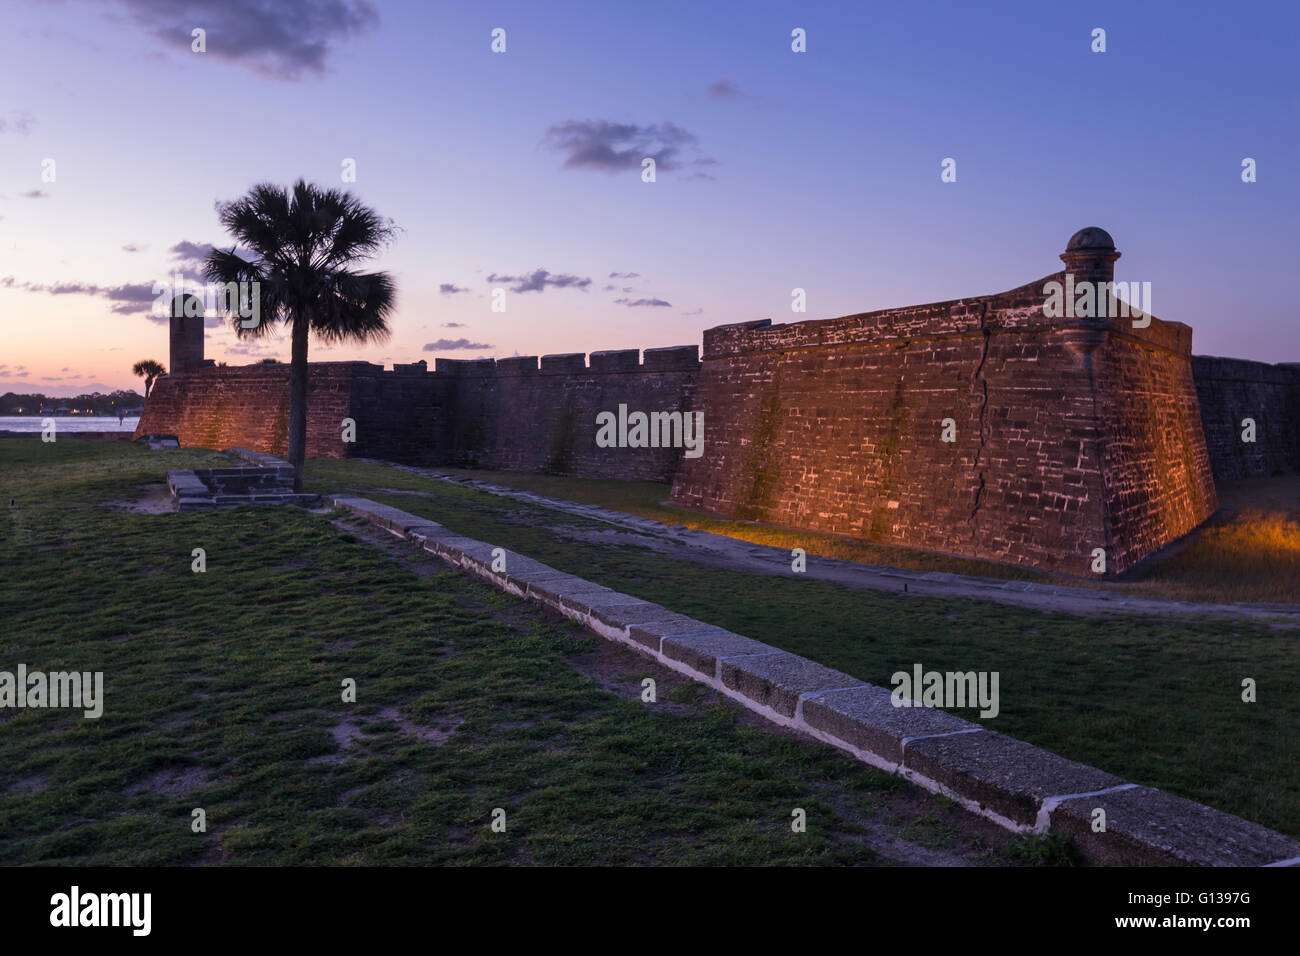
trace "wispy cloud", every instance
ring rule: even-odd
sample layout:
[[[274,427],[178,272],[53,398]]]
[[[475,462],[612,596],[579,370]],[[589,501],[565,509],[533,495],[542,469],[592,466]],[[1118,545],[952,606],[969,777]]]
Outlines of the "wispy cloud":
[[[26,135],[35,127],[36,121],[32,115],[24,111],[12,111],[0,117],[0,134],[13,133],[20,135]]]
[[[708,95],[714,98],[725,99],[737,98],[743,95],[737,87],[728,79],[720,79],[710,84],[707,89]]]
[[[444,295],[452,295],[469,292],[469,289],[457,286],[455,283],[441,283],[439,287],[440,293]]]
[[[661,299],[655,298],[640,298],[635,300],[624,298],[614,300],[615,304],[620,304],[630,307],[670,307],[671,303]]]
[[[49,194],[43,190],[39,189],[35,189],[18,194],[23,198],[30,198],[34,199],[41,198],[49,198]]]
[[[91,283],[75,282],[38,283],[27,281],[18,281],[12,275],[0,279],[0,287],[56,296],[67,295],[85,295],[103,298],[113,302],[112,312],[126,315],[143,314],[156,321],[167,322],[167,317],[156,317],[151,314],[152,303],[159,297],[153,292],[154,282],[130,283],[114,286],[103,286]]]
[[[617,272],[611,272],[607,277],[612,279],[614,278],[627,279],[640,278],[640,273],[628,272],[623,273]]]
[[[376,27],[380,18],[376,4],[366,0],[236,0],[117,0],[117,5],[168,46],[187,55],[201,55],[253,69],[266,76],[284,80],[298,80],[304,73],[323,74],[334,45]],[[196,27],[206,30],[206,53],[191,53],[192,32]]]
[[[466,326],[462,323],[454,322],[449,322],[445,323],[442,323],[440,327],[445,328],[463,328]]]
[[[489,344],[471,342],[464,338],[453,340],[442,338],[423,346],[423,351],[487,350],[494,347]]]
[[[202,277],[204,271],[206,258],[213,250],[212,244],[183,240],[170,247],[168,251],[172,256],[173,266],[182,272]]]
[[[548,288],[575,288],[585,291],[591,284],[592,280],[568,274],[552,274],[547,270],[540,268],[529,274],[516,276],[491,274],[486,278],[489,283],[509,284],[510,290],[517,293],[532,292],[541,292]]]
[[[643,159],[654,158],[657,172],[695,170],[696,176],[704,176],[702,168],[717,165],[717,161],[702,155],[695,135],[671,122],[643,126],[590,119],[565,121],[549,126],[541,144],[564,155],[564,168],[588,169],[612,173],[641,169]]]
[[[257,340],[246,340],[223,346],[226,354],[246,356],[256,358],[273,357],[278,350],[276,342],[261,342]]]

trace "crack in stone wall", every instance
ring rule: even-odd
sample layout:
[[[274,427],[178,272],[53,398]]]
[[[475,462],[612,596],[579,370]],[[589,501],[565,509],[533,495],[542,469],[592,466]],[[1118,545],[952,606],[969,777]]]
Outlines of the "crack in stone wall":
[[[980,384],[982,391],[979,413],[979,426],[978,441],[974,463],[978,476],[978,484],[975,491],[973,506],[968,520],[972,527],[972,536],[977,534],[976,520],[980,509],[986,481],[985,470],[979,466],[984,454],[988,436],[986,418],[989,400],[988,381],[984,374],[984,370],[989,354],[991,342],[991,329],[988,323],[988,302],[982,302],[980,312],[980,326],[983,336],[983,347],[980,360],[973,377]]]

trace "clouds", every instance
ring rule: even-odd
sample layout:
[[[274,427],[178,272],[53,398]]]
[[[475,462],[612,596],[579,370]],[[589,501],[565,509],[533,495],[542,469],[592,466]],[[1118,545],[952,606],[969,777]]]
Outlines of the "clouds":
[[[542,145],[564,155],[564,168],[593,170],[610,173],[641,170],[643,158],[654,158],[657,172],[693,170],[696,177],[709,177],[702,171],[705,167],[717,165],[717,161],[702,155],[695,135],[671,122],[642,126],[590,119],[586,120],[569,120],[551,125],[542,139]]]
[[[442,323],[440,327],[445,328],[462,328],[466,327],[465,324],[456,322],[445,322],[447,323]]]
[[[151,311],[153,302],[158,299],[158,294],[153,291],[155,283],[148,283],[128,284],[100,289],[97,294],[115,303],[111,311],[120,314],[131,314],[144,313],[156,321],[163,322],[168,321],[168,316],[154,317]]]
[[[641,277],[639,273],[631,272],[620,273],[618,272],[610,272],[608,278],[632,279]]]
[[[50,194],[40,189],[34,189],[19,194],[21,198],[39,199],[40,198],[49,198]]]
[[[54,296],[83,295],[101,298],[111,303],[111,312],[120,315],[138,315],[160,324],[169,322],[168,310],[164,308],[156,315],[153,306],[171,296],[167,291],[154,291],[171,283],[171,277],[161,282],[150,281],[128,282],[117,285],[105,285],[76,281],[61,281],[46,283],[16,280],[12,275],[0,279],[0,287]],[[172,259],[171,270],[202,280],[205,257],[213,250],[211,244],[183,240],[168,248]],[[131,243],[122,246],[123,251],[141,253],[146,247]],[[205,319],[205,325],[212,327],[221,324],[220,316],[210,316]],[[188,291],[193,284],[187,279],[185,285]]]
[[[242,341],[224,345],[225,354],[244,356],[255,358],[273,357],[278,350],[276,343],[253,341]],[[322,347],[317,344],[317,348]]]
[[[423,351],[446,351],[467,350],[476,351],[494,348],[491,344],[474,343],[464,338],[453,340],[442,338],[423,346]]]
[[[710,84],[707,88],[707,92],[710,97],[721,99],[731,99],[739,97],[743,95],[728,79],[720,79]]]
[[[376,27],[380,19],[376,5],[368,0],[277,0],[273,4],[260,0],[117,0],[117,6],[126,10],[128,16],[171,47],[188,55],[200,55],[250,68],[266,76],[289,81],[299,80],[305,73],[321,75],[335,45]],[[196,27],[206,30],[206,53],[191,54],[192,33]]]
[[[188,272],[200,276],[204,273],[206,257],[213,251],[213,245],[206,243],[197,243],[183,239],[169,248],[168,252],[172,255],[174,267],[183,272]]]
[[[491,274],[487,277],[488,283],[507,284],[512,292],[520,293],[531,292],[543,292],[547,288],[575,288],[585,291],[593,283],[591,279],[568,274],[553,275],[547,270],[540,268],[529,274],[516,276]]]
[[[670,307],[671,303],[661,299],[655,298],[641,298],[633,300],[625,298],[614,299],[614,304],[620,304],[630,307]]]
[[[14,276],[7,276],[0,280],[0,287],[56,296],[69,295],[86,295],[104,298],[114,303],[111,311],[120,314],[150,313],[151,307],[157,296],[153,291],[153,283],[130,283],[114,286],[101,286],[93,283],[73,282],[39,283],[15,280]],[[160,321],[167,321],[165,315]]]
[[[539,268],[529,273],[507,274],[490,273],[485,279],[489,284],[508,287],[509,291],[517,293],[536,292],[543,292],[550,288],[560,289],[571,288],[586,292],[592,284],[592,278],[565,273],[555,274],[544,268]],[[471,293],[471,289],[449,282],[439,284],[439,293],[446,296]],[[461,327],[453,323],[443,327]]]
[[[37,125],[33,115],[24,111],[11,111],[0,117],[0,134],[9,134],[26,135]]]

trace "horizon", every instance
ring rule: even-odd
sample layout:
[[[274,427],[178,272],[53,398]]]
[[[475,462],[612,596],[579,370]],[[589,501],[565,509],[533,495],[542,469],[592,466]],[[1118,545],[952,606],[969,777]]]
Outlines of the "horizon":
[[[705,328],[758,319],[790,323],[999,292],[1058,271],[1067,238],[1085,225],[1108,229],[1121,253],[1116,280],[1151,282],[1157,318],[1192,326],[1194,353],[1276,362],[1300,361],[1293,326],[1289,254],[1300,189],[1283,171],[1298,142],[1293,116],[1295,10],[1268,9],[1268,16],[1161,2],[1135,11],[1115,3],[1045,11],[1021,3],[990,11],[945,4],[917,13],[747,4],[745,17],[669,2],[653,14],[558,3],[543,12],[515,2],[472,10],[395,2],[286,5],[252,28],[234,5],[119,0],[102,8],[75,0],[60,6],[21,5],[11,12],[2,76],[12,96],[0,106],[0,307],[6,319],[0,390],[61,396],[143,387],[129,367],[144,357],[167,362],[167,324],[148,316],[152,285],[192,268],[209,246],[230,247],[212,208],[261,182],[309,181],[350,191],[403,230],[392,245],[360,268],[391,271],[400,294],[389,343],[331,348],[312,340],[310,360],[393,363],[700,344]],[[207,328],[206,357],[235,366],[288,357],[287,335],[239,343],[226,326]],[[248,150],[244,102],[271,118]],[[206,29],[206,53],[191,52],[191,25]],[[491,312],[491,289],[508,289],[506,313]],[[656,182],[642,182],[641,158],[657,157]],[[791,51],[792,28],[807,30],[807,53]],[[1091,30],[1107,30],[1107,52],[1090,51]],[[942,160],[956,158],[957,181],[940,182]],[[806,290],[807,312],[790,312],[793,289]],[[493,29],[506,29],[506,52],[491,52]],[[1257,161],[1258,181],[1242,182],[1241,162]],[[341,180],[347,160],[355,161],[356,182]]]

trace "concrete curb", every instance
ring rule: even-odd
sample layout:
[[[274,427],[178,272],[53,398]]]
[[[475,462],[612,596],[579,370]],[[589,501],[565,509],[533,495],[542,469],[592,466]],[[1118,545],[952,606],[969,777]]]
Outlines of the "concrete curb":
[[[461,536],[436,523],[354,495],[324,495],[326,504],[344,509],[507,592],[545,606],[731,698],[774,723],[799,730],[953,801],[1013,831],[1062,834],[1071,837],[1085,860],[1112,865],[1264,866],[1300,864],[1300,842],[1257,824],[1066,759],[933,708],[894,708],[890,691],[765,644],[557,570],[513,552]],[[1097,809],[1105,811],[1105,832],[1092,832]]]

